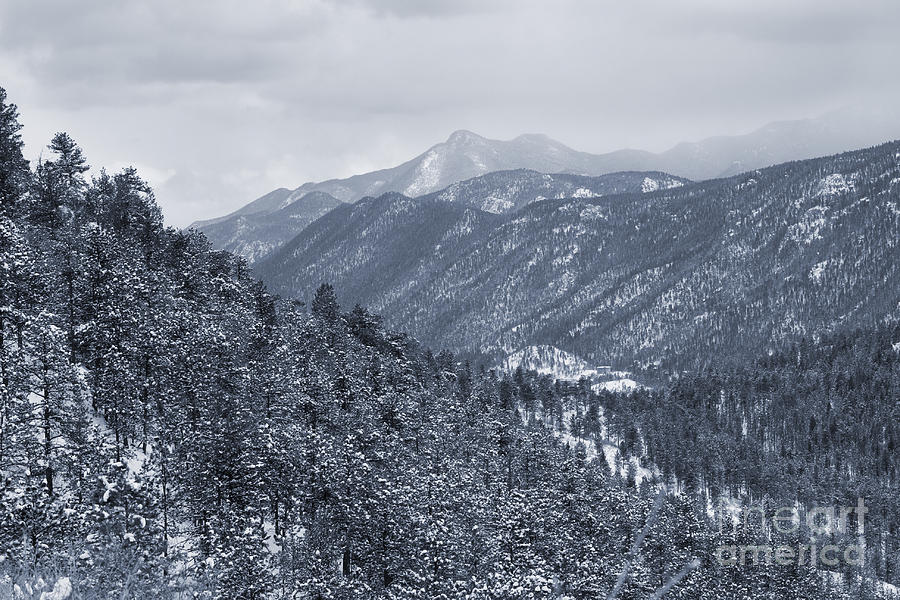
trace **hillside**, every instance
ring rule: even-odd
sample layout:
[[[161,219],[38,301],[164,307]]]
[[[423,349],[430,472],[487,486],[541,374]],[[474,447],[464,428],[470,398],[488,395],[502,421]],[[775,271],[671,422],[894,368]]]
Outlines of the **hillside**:
[[[519,371],[514,378],[471,367],[444,350],[436,355],[411,338],[383,327],[379,316],[359,307],[344,312],[329,285],[318,287],[309,306],[271,296],[234,254],[213,251],[201,233],[166,229],[151,190],[132,167],[87,181],[83,150],[64,132],[54,135],[47,157],[33,172],[22,156],[16,112],[0,87],[0,444],[0,597],[17,599],[186,598],[277,600],[287,598],[459,598],[634,597],[675,586],[688,597],[711,600],[764,591],[775,576],[793,591],[818,598],[825,589],[813,568],[791,569],[764,564],[750,577],[727,574],[706,558],[712,545],[728,541],[690,500],[646,479],[641,489],[627,470],[587,457],[584,442],[561,419],[597,405],[591,392]],[[448,213],[473,210],[438,202]],[[637,558],[647,565],[630,570]]]
[[[549,199],[578,198],[590,198],[629,192],[648,192],[679,187],[689,181],[660,172],[620,172],[597,176],[541,173],[525,170],[495,172],[453,184],[423,198],[458,203],[493,213],[504,213],[513,212],[533,202]]]
[[[253,262],[267,255],[295,236],[312,222],[319,218],[341,203],[333,197],[323,192],[311,192],[300,199],[284,205],[273,211],[252,212],[208,223],[203,227],[203,231],[213,247],[233,253]],[[279,197],[275,195],[268,198],[274,201]]]
[[[623,172],[593,177],[564,174],[544,174],[529,170],[521,169],[512,171],[497,171],[453,184],[424,198],[474,207],[492,213],[512,212],[532,202],[552,198],[558,199],[572,196],[586,198],[625,192],[646,192],[683,185],[687,180],[657,172]],[[333,196],[319,191],[312,191],[289,203],[277,194],[265,198],[266,203],[278,201],[281,208],[270,212],[265,209],[215,221],[203,226],[202,230],[215,248],[225,250],[241,256],[251,262],[256,262],[274,251],[298,234],[310,224],[340,204]]]
[[[532,202],[517,212],[499,215],[431,198],[410,199],[394,193],[336,208],[256,267],[271,289],[288,296],[306,297],[323,281],[334,282],[344,304],[363,303],[382,313],[389,325],[410,331],[420,339],[499,358],[530,345],[550,344],[597,364],[702,363],[719,354],[734,355],[764,349],[777,341],[897,313],[900,221],[900,142],[869,149],[777,166],[729,178],[696,183],[649,193]]]

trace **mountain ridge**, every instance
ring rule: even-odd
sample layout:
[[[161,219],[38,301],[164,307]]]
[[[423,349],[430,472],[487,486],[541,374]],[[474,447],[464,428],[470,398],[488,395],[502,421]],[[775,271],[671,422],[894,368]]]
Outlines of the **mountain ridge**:
[[[272,218],[272,232],[261,224],[263,215],[276,213],[313,192],[325,193],[341,202],[354,202],[363,197],[394,191],[412,197],[434,194],[465,181],[494,172],[525,169],[552,175],[598,176],[621,172],[659,172],[687,180],[702,180],[729,176],[774,164],[825,155],[884,142],[885,136],[900,137],[900,128],[882,125],[893,121],[883,116],[874,116],[852,110],[842,110],[811,119],[772,122],[744,135],[716,136],[696,142],[681,142],[661,154],[627,148],[599,155],[574,150],[542,133],[525,133],[507,141],[489,139],[462,128],[414,158],[395,166],[345,178],[305,183],[296,189],[278,188],[229,214],[191,225],[208,234],[215,248],[236,251],[252,262],[268,254],[322,214],[317,208],[300,215],[302,204],[292,214],[293,231]],[[502,212],[510,209],[501,197],[491,210]],[[489,197],[472,205],[490,208]],[[248,219],[257,223],[250,227],[245,226]]]
[[[541,133],[526,133],[506,141],[489,139],[466,129],[455,130],[445,141],[433,145],[424,152],[398,165],[344,178],[333,178],[318,182],[307,182],[292,190],[288,203],[315,189],[323,190],[346,203],[386,191],[395,191],[413,196],[432,193],[451,184],[492,171],[526,168],[546,173],[562,173],[598,175],[621,171],[660,171],[693,180],[701,180],[731,175],[771,165],[867,147],[900,137],[900,129],[893,114],[889,115],[846,108],[812,118],[774,121],[744,134],[710,136],[699,141],[678,143],[660,153],[630,148],[595,154],[576,150]],[[557,169],[528,166],[524,157],[516,165],[447,176],[443,182],[419,182],[410,189],[409,174],[433,152],[449,147],[458,148],[463,145],[496,148],[510,145],[522,152],[533,151],[535,144],[545,154],[568,153],[570,162]],[[265,200],[274,194],[280,196],[288,188],[279,188],[222,217],[195,222],[192,226],[202,229],[209,222],[251,212],[278,210]]]
[[[414,200],[395,194],[338,207],[256,266],[256,271],[277,293],[305,299],[323,281],[333,282],[343,302],[364,304],[383,314],[388,324],[406,329],[425,341],[500,358],[528,345],[550,344],[595,364],[648,365],[668,356],[677,362],[706,360],[719,352],[761,351],[778,341],[898,310],[898,290],[891,288],[900,260],[900,143],[894,142],[864,150],[784,164],[735,176],[649,192],[531,202],[516,212],[496,214],[427,197]]]

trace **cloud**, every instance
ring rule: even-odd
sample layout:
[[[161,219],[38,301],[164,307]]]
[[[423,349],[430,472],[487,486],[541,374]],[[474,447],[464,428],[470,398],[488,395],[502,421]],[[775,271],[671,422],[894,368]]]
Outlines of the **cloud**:
[[[319,43],[318,33],[327,9],[311,4],[307,10],[292,9],[290,3],[266,1],[255,2],[251,11],[244,2],[183,2],[179,0],[155,0],[151,2],[108,2],[97,0],[75,3],[61,1],[33,0],[26,3],[5,3],[0,10],[0,48],[30,69],[36,78],[54,83],[59,101],[68,105],[145,101],[158,102],[164,93],[191,94],[198,85],[257,84],[275,79],[291,71],[306,38],[312,43]]]
[[[418,0],[335,0],[335,4],[339,6],[346,6],[363,9],[378,17],[421,18],[438,18],[487,13],[507,9],[513,9],[517,4],[509,0],[432,0],[425,2]]]
[[[843,0],[795,0],[791,2],[776,0],[762,0],[752,3],[726,3],[693,0],[696,8],[689,13],[679,12],[681,24],[689,28],[693,25],[699,31],[737,36],[746,40],[789,45],[808,44],[835,46],[853,42],[869,44],[886,41],[896,41],[896,33],[900,24],[900,4],[892,0],[870,0],[851,5]]]

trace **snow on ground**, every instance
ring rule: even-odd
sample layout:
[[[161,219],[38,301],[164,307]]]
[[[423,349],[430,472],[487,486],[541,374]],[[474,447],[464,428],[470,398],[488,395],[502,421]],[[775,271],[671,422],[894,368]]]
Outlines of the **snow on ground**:
[[[646,177],[643,181],[641,186],[641,190],[643,193],[647,193],[655,191],[659,189],[659,184],[656,180]]]
[[[879,582],[879,587],[882,592],[886,598],[900,598],[900,586],[895,585],[885,582]]]
[[[809,274],[810,279],[815,282],[819,283],[825,270],[828,265],[829,261],[825,260],[814,265]]]
[[[403,190],[404,194],[412,197],[421,195],[429,192],[437,186],[442,173],[442,167],[443,157],[435,150],[430,150],[422,159],[420,163],[416,168],[416,175],[412,183]]]
[[[587,205],[582,210],[579,217],[584,220],[609,220],[603,209],[594,205]]]
[[[55,584],[51,591],[42,593],[39,600],[65,600],[70,597],[72,590],[72,586],[69,577],[61,577]]]
[[[587,188],[581,187],[575,190],[572,194],[572,198],[590,198],[596,195],[592,191]]]
[[[661,179],[654,179],[649,177],[645,177],[641,185],[641,189],[642,193],[648,193],[663,189],[670,189],[680,187],[684,185],[681,181],[671,178]]]
[[[500,198],[488,197],[481,203],[481,209],[486,212],[497,214],[502,214],[511,210],[514,206],[513,202],[506,199]]]
[[[135,446],[131,448],[131,455],[125,461],[127,467],[130,474],[134,475],[142,473],[149,457],[152,452],[152,448],[148,442],[146,454],[140,447]]]
[[[593,385],[592,388],[594,392],[607,391],[616,393],[619,392],[628,392],[643,387],[642,385],[630,378],[622,378],[613,380],[601,382]]]
[[[558,438],[570,448],[575,449],[578,445],[583,444],[585,448],[587,460],[590,461],[594,460],[598,455],[597,447],[594,441],[584,438],[577,437],[570,434],[557,431],[555,434]]]
[[[820,180],[816,196],[832,196],[846,193],[852,191],[855,187],[852,178],[846,178],[840,173],[831,174]]]
[[[270,522],[266,521],[263,526],[266,538],[265,540],[265,544],[268,550],[272,554],[277,554],[281,551],[282,547],[275,533],[275,526]]]
[[[523,370],[533,370],[539,373],[553,375],[556,379],[571,380],[577,380],[583,377],[594,377],[599,375],[599,369],[592,366],[578,356],[549,345],[536,345],[526,347],[509,355],[501,365],[502,370],[509,371],[514,371],[521,366]]]
[[[629,467],[633,468],[636,485],[640,486],[644,480],[660,480],[661,472],[653,464],[649,468],[641,464],[639,457],[635,456],[629,457],[627,461],[622,461],[617,441],[609,437],[606,419],[601,407],[600,416],[601,434],[592,438],[585,438],[573,435],[567,431],[554,431],[554,435],[573,450],[581,445],[585,448],[587,461],[591,461],[602,455],[611,473],[618,471],[619,476],[624,478],[628,475]],[[575,410],[568,410],[563,413],[563,423],[570,423],[575,414]],[[617,457],[623,464],[617,465]]]
[[[799,221],[788,228],[788,233],[789,237],[799,244],[809,244],[818,239],[821,239],[821,232],[827,224],[826,215],[830,208],[826,206],[818,205],[810,208],[806,211]]]

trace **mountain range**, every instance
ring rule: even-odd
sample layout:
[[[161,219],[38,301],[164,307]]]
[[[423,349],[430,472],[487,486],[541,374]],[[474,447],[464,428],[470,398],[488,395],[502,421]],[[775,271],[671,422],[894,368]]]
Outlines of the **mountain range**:
[[[784,340],[898,314],[900,272],[900,143],[894,143],[828,157],[787,163],[730,177],[659,189],[587,198],[573,192],[568,198],[524,201],[514,194],[503,199],[521,208],[499,214],[441,196],[483,184],[475,182],[416,199],[394,192],[337,207],[256,265],[256,272],[278,293],[308,300],[321,281],[332,281],[344,306],[360,303],[383,315],[388,325],[412,332],[424,342],[501,359],[528,346],[547,343],[596,364],[645,365],[668,361],[668,366],[702,363],[714,357],[761,351]],[[494,178],[535,181],[534,173],[496,174]]]
[[[418,156],[397,166],[347,178],[307,183],[295,189],[279,188],[226,216],[193,224],[207,235],[215,247],[240,254],[252,262],[258,260],[288,240],[339,202],[350,202],[391,191],[411,197],[433,194],[445,189],[444,199],[452,199],[453,185],[491,172],[526,169],[539,173],[595,176],[624,171],[665,172],[683,179],[701,180],[732,175],[736,173],[787,161],[812,157],[867,146],[900,136],[900,131],[884,125],[898,120],[854,110],[841,110],[813,119],[775,122],[746,135],[713,137],[697,142],[679,144],[662,154],[628,149],[602,154],[591,154],[574,150],[544,135],[527,134],[508,141],[491,140],[465,130],[456,131],[446,141],[433,146]],[[510,209],[503,197],[486,196],[479,205],[488,211],[503,212]],[[570,195],[575,191],[553,187],[535,193],[535,197],[553,197],[560,194]]]

